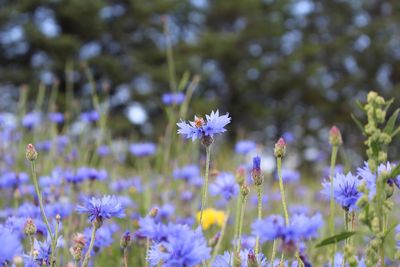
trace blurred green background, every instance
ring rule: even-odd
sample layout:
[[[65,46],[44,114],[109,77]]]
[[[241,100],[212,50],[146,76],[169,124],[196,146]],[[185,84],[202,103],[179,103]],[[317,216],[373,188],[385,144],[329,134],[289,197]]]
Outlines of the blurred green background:
[[[245,136],[261,141],[275,138],[284,133],[289,133],[297,140],[302,140],[305,146],[318,142],[326,142],[327,131],[332,124],[336,124],[343,130],[347,144],[360,144],[360,135],[349,114],[356,111],[354,99],[364,100],[368,90],[375,90],[386,97],[396,99],[394,106],[398,106],[400,70],[400,1],[388,1],[336,0],[332,1],[294,0],[232,0],[228,1],[192,0],[111,1],[91,0],[0,0],[0,110],[13,112],[19,93],[18,88],[24,84],[29,85],[31,98],[35,96],[38,86],[41,82],[50,90],[55,82],[59,83],[58,110],[63,111],[65,107],[66,77],[70,77],[81,110],[90,109],[90,90],[83,65],[87,64],[93,75],[101,101],[110,103],[112,119],[110,123],[116,134],[124,134],[134,128],[139,134],[156,138],[164,129],[165,118],[161,101],[162,94],[172,90],[167,63],[166,48],[169,40],[172,48],[177,82],[185,73],[201,77],[190,108],[191,114],[203,114],[217,108],[230,113],[233,119],[229,133],[232,141]]]

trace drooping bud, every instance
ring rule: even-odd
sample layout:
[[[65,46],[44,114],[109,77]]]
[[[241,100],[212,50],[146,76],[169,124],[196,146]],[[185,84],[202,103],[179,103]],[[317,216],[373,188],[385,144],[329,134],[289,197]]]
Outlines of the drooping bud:
[[[263,182],[263,177],[262,175],[260,166],[261,160],[259,156],[257,156],[253,158],[253,162],[252,175],[253,181],[256,186],[258,186],[262,184]]]
[[[275,145],[274,152],[275,157],[280,158],[281,158],[285,155],[286,151],[286,145],[285,140],[281,137],[277,142]]]
[[[250,250],[247,257],[248,257],[247,264],[248,267],[257,267],[259,266],[257,260],[256,256],[252,250]]]
[[[129,231],[125,231],[125,232],[121,238],[120,243],[121,248],[125,249],[126,248],[130,246],[131,244],[132,239],[131,238],[131,233]]]
[[[25,221],[24,229],[24,233],[29,236],[31,236],[35,234],[37,230],[37,228],[32,218],[28,218],[26,222]]]
[[[339,129],[335,126],[334,126],[330,129],[329,134],[329,143],[333,146],[338,146],[342,144],[343,142],[341,133]]]
[[[246,171],[244,167],[239,167],[236,171],[236,181],[241,187],[245,181],[245,171]]]
[[[149,216],[153,218],[155,218],[157,216],[159,209],[157,207],[153,207],[153,209],[152,207],[149,213]]]
[[[37,158],[38,154],[34,146],[35,145],[29,144],[28,144],[26,148],[26,156],[27,160],[31,161],[35,161]]]

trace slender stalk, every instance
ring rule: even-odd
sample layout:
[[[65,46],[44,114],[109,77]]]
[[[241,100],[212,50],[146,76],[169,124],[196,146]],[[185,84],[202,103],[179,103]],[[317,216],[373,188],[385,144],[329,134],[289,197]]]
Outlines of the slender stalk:
[[[149,251],[150,245],[150,240],[148,237],[146,240],[146,244],[145,259],[145,265],[146,267],[148,266],[147,257]]]
[[[207,202],[207,192],[208,188],[209,172],[210,163],[211,149],[211,145],[210,145],[206,147],[206,163],[205,178],[203,188],[201,204],[200,218],[199,220],[201,226],[202,224],[202,220],[203,212],[206,206]]]
[[[128,248],[124,248],[124,253],[123,251],[124,254],[124,258],[123,256],[124,260],[124,267],[128,267]]]
[[[166,44],[166,51],[168,70],[169,77],[170,89],[172,91],[176,91],[177,89],[175,64],[174,61],[172,46],[169,29],[168,24],[167,17],[165,17],[164,24],[164,32]]]
[[[236,205],[235,225],[234,232],[235,247],[236,249],[236,244],[238,236],[239,224],[241,212],[241,198],[240,194],[237,198]]]
[[[278,173],[280,190],[281,194],[281,198],[284,212],[285,220],[285,224],[288,225],[289,225],[289,216],[287,208],[287,204],[286,204],[284,187],[283,183],[282,172],[282,159],[281,157],[277,157],[277,171]]]
[[[82,265],[82,267],[87,267],[90,259],[90,255],[94,245],[96,230],[97,232],[98,227],[96,222],[93,222],[92,227],[91,241],[90,242],[89,247],[85,255]]]
[[[344,216],[345,223],[344,225],[345,227],[345,231],[348,231],[349,227],[349,212],[346,210],[345,209]],[[345,267],[346,262],[347,258],[346,260],[346,255],[344,254],[342,263],[342,267]],[[347,245],[348,244],[348,240],[346,239],[345,241],[345,245]]]
[[[211,259],[209,263],[209,266],[213,263],[218,253],[222,243],[223,238],[225,233],[228,220],[230,214],[230,210],[228,205],[226,212],[226,215],[224,223],[221,229],[221,232],[218,240],[213,252]]]
[[[43,204],[42,195],[40,191],[37,179],[36,170],[35,161],[31,161],[31,164],[32,178],[37,196],[42,217],[48,231],[49,236],[50,234],[51,239],[54,239],[54,235],[52,233],[49,222],[45,213]]]
[[[241,207],[240,216],[239,225],[238,236],[237,251],[239,252],[241,248],[241,239],[243,224],[244,214],[247,198],[247,196],[242,196],[242,200]]]
[[[329,223],[330,233],[332,237],[335,233],[334,216],[334,174],[336,158],[337,158],[338,146],[333,144],[332,149],[331,155],[330,172],[330,180],[331,184],[330,193],[330,219]],[[334,267],[334,262],[336,250],[336,243],[335,243],[332,250],[331,259],[332,267]]]
[[[273,244],[271,258],[271,262],[270,266],[273,267],[273,263],[275,258],[276,252],[277,243],[277,239],[274,239]]]
[[[261,220],[262,216],[262,185],[258,185],[257,188],[257,192],[258,204],[257,208],[258,212],[258,220]],[[259,237],[258,233],[256,237],[255,250],[255,255],[257,256],[259,253]]]

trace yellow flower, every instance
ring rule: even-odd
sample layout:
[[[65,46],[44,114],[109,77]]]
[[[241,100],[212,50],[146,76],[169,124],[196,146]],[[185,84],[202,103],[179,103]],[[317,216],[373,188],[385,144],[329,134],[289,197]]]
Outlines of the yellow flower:
[[[202,227],[205,230],[209,229],[212,225],[217,225],[220,227],[222,227],[225,221],[226,216],[224,212],[210,208],[203,210]],[[200,212],[198,212],[196,218],[197,216],[197,220],[199,223],[200,217]]]

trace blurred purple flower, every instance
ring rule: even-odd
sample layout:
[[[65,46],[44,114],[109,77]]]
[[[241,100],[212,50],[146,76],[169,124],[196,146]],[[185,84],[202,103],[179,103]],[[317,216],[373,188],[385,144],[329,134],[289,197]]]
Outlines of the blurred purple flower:
[[[185,97],[184,93],[180,92],[169,92],[171,93],[166,93],[162,95],[162,102],[165,103],[163,104],[168,106],[173,105],[178,105],[182,103],[184,101]]]
[[[141,143],[131,144],[129,148],[130,153],[135,156],[138,157],[145,157],[154,155],[156,152],[157,147],[156,146],[154,143],[152,143],[146,142],[148,143]]]

